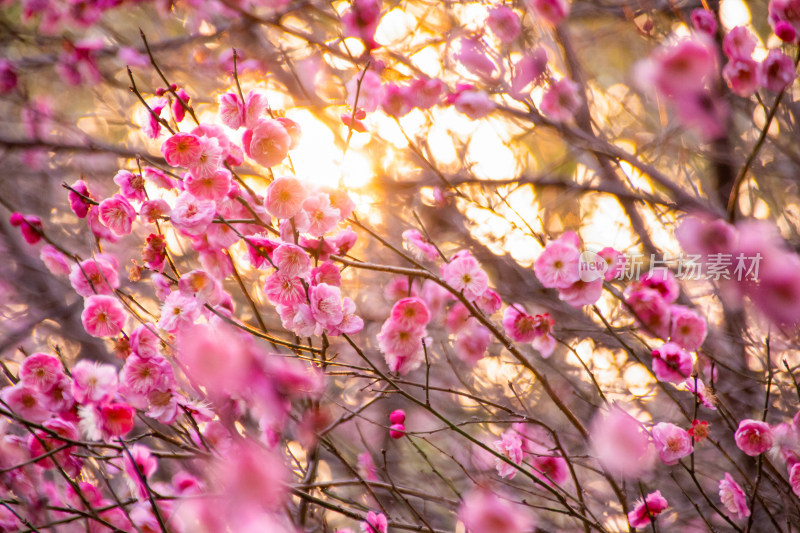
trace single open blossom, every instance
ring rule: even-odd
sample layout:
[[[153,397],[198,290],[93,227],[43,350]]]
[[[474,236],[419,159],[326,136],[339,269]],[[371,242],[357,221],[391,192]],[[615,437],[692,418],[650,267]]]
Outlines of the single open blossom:
[[[757,456],[769,450],[773,444],[773,433],[771,427],[765,422],[749,419],[745,419],[740,422],[734,436],[737,447],[749,456]]]
[[[100,221],[107,227],[117,235],[126,235],[132,232],[132,224],[136,217],[136,211],[124,196],[116,193],[113,197],[103,200],[98,207]]]
[[[541,102],[540,107],[543,114],[549,118],[557,122],[565,122],[572,118],[579,108],[581,103],[581,99],[578,92],[578,85],[566,77],[551,84],[543,96]]]
[[[411,229],[403,232],[402,236],[404,241],[404,247],[419,259],[426,258],[429,260],[436,260],[439,256],[438,252],[435,246],[423,237],[419,230]]]
[[[521,32],[521,23],[517,14],[511,8],[500,5],[490,9],[487,21],[489,27],[494,34],[504,43],[510,43],[514,41]]]
[[[449,263],[442,265],[441,270],[445,281],[453,288],[458,291],[461,291],[468,300],[473,301],[480,297],[488,287],[488,276],[475,258],[470,255],[461,255],[463,256],[453,258]]]
[[[534,263],[534,271],[541,284],[548,288],[567,288],[579,280],[579,269],[580,253],[577,247],[562,239],[559,239],[548,244]]]
[[[94,295],[87,298],[84,303],[84,310],[81,315],[82,323],[88,334],[97,337],[110,337],[116,335],[121,332],[125,322],[126,314],[124,309],[117,299],[111,296],[103,295]]]
[[[777,49],[772,49],[764,60],[759,64],[759,68],[757,74],[759,85],[764,88],[774,92],[779,92],[789,87],[796,77],[796,73],[793,60],[787,55]]]
[[[184,181],[185,190],[197,198],[204,200],[218,201],[223,199],[227,194],[230,189],[232,176],[229,170],[222,168],[217,168],[212,172],[206,173],[201,177],[192,172]]]
[[[688,351],[693,351],[698,349],[702,344],[705,339],[707,332],[706,320],[695,311],[683,306],[673,305],[670,311],[671,317],[670,340]]]
[[[476,306],[483,312],[488,315],[492,315],[501,309],[502,305],[502,301],[500,295],[495,291],[491,289],[486,289],[482,295],[475,301]]]
[[[120,285],[120,280],[117,271],[117,262],[114,256],[106,254],[98,254],[93,257],[76,264],[72,268],[69,278],[71,284],[78,294],[84,297],[88,297],[97,294],[111,295]]]
[[[70,265],[65,255],[53,246],[48,244],[49,245],[44,245],[40,251],[40,258],[51,273],[55,276],[67,276],[70,272]]]
[[[652,363],[653,371],[657,379],[676,383],[682,382],[691,375],[693,363],[691,356],[677,344],[670,342],[652,350]]]
[[[510,460],[513,464],[520,465],[523,459],[522,441],[519,435],[516,431],[506,431],[501,436],[500,440],[494,441],[493,446],[500,453]],[[496,467],[500,476],[504,478],[512,479],[516,474],[518,469],[511,464],[496,457]]]
[[[677,463],[680,458],[690,455],[693,450],[691,437],[687,431],[673,424],[662,422],[655,425],[652,429],[651,434],[656,448],[663,463],[667,465],[672,465]]]
[[[56,384],[60,379],[63,374],[63,369],[60,361],[53,356],[42,353],[35,353],[25,358],[20,368],[19,375],[22,382],[39,390],[46,391]]]
[[[200,136],[201,145],[200,152],[196,160],[188,166],[191,176],[202,179],[211,177],[219,170],[224,158],[224,152],[217,137],[211,136]]]
[[[377,337],[380,349],[383,353],[390,371],[404,375],[420,366],[423,360],[423,345],[425,332],[424,328],[416,327],[403,327],[390,319],[385,321]]]
[[[421,77],[412,81],[410,90],[408,96],[411,103],[416,107],[423,109],[428,109],[439,103],[440,99],[446,88],[444,84],[440,79],[436,78]]]
[[[415,296],[402,299],[395,303],[391,311],[390,319],[402,327],[412,328],[423,328],[430,322],[431,315],[427,306],[424,300]]]
[[[43,404],[42,397],[39,391],[31,385],[20,382],[15,385],[3,388],[0,392],[0,398],[13,412],[22,417],[33,422],[42,422],[51,416],[50,412]]]
[[[301,279],[297,277],[290,277],[283,275],[280,271],[276,271],[266,279],[264,289],[266,295],[269,301],[275,305],[293,306],[301,303],[306,300],[305,290]]]
[[[739,59],[750,59],[757,45],[757,40],[755,36],[746,26],[737,26],[728,31],[723,39],[723,50],[726,56],[732,60]]]
[[[143,178],[140,174],[135,174],[127,170],[119,170],[113,179],[115,183],[120,187],[120,191],[123,196],[130,201],[141,202],[146,200],[145,182]]]
[[[505,533],[514,532],[525,533],[535,530],[535,521],[527,507],[516,505],[506,498],[502,498],[485,488],[477,488],[468,493],[465,497],[458,511],[459,518],[463,523],[468,533]]]
[[[675,98],[701,91],[705,88],[706,83],[716,74],[717,53],[713,42],[704,34],[695,34],[691,37],[685,38],[671,45],[666,45],[660,48],[652,57],[653,64],[652,81],[659,92],[666,96]]]
[[[750,511],[747,505],[747,496],[739,485],[727,471],[724,477],[719,484],[719,496],[722,503],[730,515],[739,519],[750,517]]]
[[[342,307],[340,288],[322,283],[309,288],[309,296],[310,306],[315,320],[319,323],[325,326],[335,326],[339,324],[345,316]]]
[[[472,119],[477,120],[486,116],[496,107],[496,103],[492,100],[486,92],[479,90],[465,90],[458,93],[453,102],[455,109]]]
[[[90,403],[101,404],[110,401],[117,392],[118,380],[117,371],[112,365],[100,364],[86,360],[81,360],[73,366],[71,371],[73,379],[72,392],[76,401],[80,403]]]
[[[700,442],[704,439],[709,436],[708,422],[694,419],[689,430],[687,432],[692,438],[693,442]]]
[[[470,318],[465,326],[459,331],[453,344],[454,351],[460,359],[470,364],[475,364],[484,357],[491,340],[490,331],[484,326],[478,323],[476,319]]]
[[[521,304],[512,304],[505,311],[502,323],[506,333],[513,341],[525,343],[532,341],[536,335],[534,317],[526,312],[524,308]]]
[[[729,61],[722,70],[722,75],[731,91],[735,94],[741,97],[749,97],[753,95],[758,88],[758,63],[752,59],[748,58],[737,58]]]
[[[311,268],[311,259],[303,249],[296,245],[288,243],[284,243],[279,246],[273,251],[272,260],[278,270],[284,275],[289,277],[302,276],[308,273]]]
[[[197,162],[202,152],[202,142],[198,136],[188,133],[178,133],[163,142],[161,150],[168,164],[174,167],[189,167]]]
[[[288,330],[301,337],[311,337],[321,335],[325,328],[315,320],[310,305],[303,303],[290,306],[278,304],[276,308],[281,318],[282,325]]]
[[[103,434],[107,438],[124,436],[133,429],[135,411],[130,405],[123,403],[111,403],[100,407],[100,417]]]
[[[352,335],[358,333],[363,329],[364,325],[363,319],[356,314],[356,307],[355,303],[351,298],[345,297],[342,302],[343,317],[341,322],[335,326],[329,326],[328,329],[329,334],[335,336],[343,334]]]
[[[652,466],[653,455],[649,436],[643,427],[641,423],[617,405],[613,405],[608,411],[599,413],[595,417],[591,425],[591,444],[592,455],[613,475],[628,479],[637,479],[649,471]]]
[[[170,214],[172,225],[179,230],[184,233],[191,236],[198,236],[204,233],[215,216],[216,210],[216,204],[210,200],[202,200],[195,197],[187,191],[178,196]]]
[[[653,521],[655,521],[656,517],[669,507],[666,499],[661,495],[660,491],[655,491],[647,495],[644,500],[638,501],[633,509],[627,515],[630,526],[637,528],[645,528]]]
[[[384,84],[383,97],[381,105],[382,110],[388,115],[394,117],[401,117],[409,113],[413,107],[408,96],[410,90],[408,85],[400,85],[393,83]]]
[[[269,167],[277,165],[283,161],[288,154],[292,140],[285,128],[279,121],[272,119],[260,119],[252,129],[247,129],[242,139],[245,154],[262,166]]]
[[[200,312],[200,305],[194,297],[185,295],[178,291],[172,291],[166,299],[161,309],[161,315],[158,323],[158,327],[170,332],[176,332],[180,327],[193,324]]]
[[[302,206],[303,211],[307,214],[309,223],[307,231],[312,237],[321,237],[335,228],[341,217],[341,213],[339,209],[335,208],[331,205],[330,198],[327,193],[318,193],[309,196],[303,201]]]
[[[151,323],[139,324],[130,334],[129,339],[130,345],[132,352],[142,358],[146,359],[160,355],[160,340],[156,333],[156,327]]]
[[[580,279],[568,287],[558,289],[559,299],[574,307],[580,307],[594,304],[601,297],[603,288],[603,279],[599,278],[592,281],[585,281]]]

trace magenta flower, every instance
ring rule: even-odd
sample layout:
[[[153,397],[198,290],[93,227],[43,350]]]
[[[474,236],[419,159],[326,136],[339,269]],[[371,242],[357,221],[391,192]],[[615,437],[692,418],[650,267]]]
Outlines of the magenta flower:
[[[657,379],[674,383],[678,383],[682,382],[691,374],[693,363],[691,356],[677,344],[670,342],[652,350],[652,363],[653,371]]]
[[[328,232],[334,229],[341,218],[341,213],[338,208],[334,208],[331,204],[329,195],[325,193],[318,193],[309,196],[302,202],[302,208],[308,217],[308,227],[307,232],[314,237],[322,237]]]
[[[453,101],[453,104],[456,110],[474,120],[477,120],[486,116],[496,107],[496,103],[492,100],[486,92],[478,90],[466,90],[459,92]]]
[[[11,226],[20,228],[20,231],[25,241],[31,245],[35,244],[42,239],[43,224],[39,216],[33,215],[23,215],[22,213],[14,212],[9,216],[9,222]]]
[[[120,170],[114,177],[114,182],[120,187],[120,191],[123,196],[130,201],[141,202],[146,201],[146,194],[144,186],[144,178],[139,174],[135,174],[127,170]]]
[[[768,10],[769,15],[768,19],[771,26],[777,31],[778,26],[781,22],[788,23],[793,29],[796,35],[800,33],[800,2],[797,0],[770,0]]]
[[[172,333],[176,332],[179,328],[193,324],[195,320],[199,315],[200,309],[198,301],[193,296],[186,296],[177,291],[173,291],[167,297],[161,309],[161,315],[158,323],[158,327]]]
[[[699,402],[704,406],[712,410],[718,409],[714,403],[714,399],[708,390],[703,381],[698,378],[694,378],[689,376],[684,383],[685,388],[691,392],[697,395]]]
[[[369,511],[364,522],[362,522],[361,527],[362,533],[388,533],[388,524],[386,516],[380,513],[376,513],[373,511]]]
[[[759,68],[757,74],[758,83],[762,87],[773,92],[779,92],[790,86],[796,77],[796,73],[793,60],[787,55],[777,49],[772,49],[764,60],[759,64]]]
[[[714,45],[706,35],[696,34],[691,37],[683,39],[673,45],[660,48],[652,57],[654,70],[653,75],[656,88],[663,94],[670,97],[676,97],[701,92],[709,80],[713,78],[716,73],[717,53]]]
[[[404,241],[404,247],[414,255],[418,259],[426,258],[432,261],[437,259],[439,255],[435,246],[423,237],[421,233],[415,229],[411,229],[403,232],[402,237]]]
[[[91,207],[91,204],[83,197],[92,198],[87,185],[83,180],[78,180],[72,185],[68,195],[70,206],[74,213],[80,218],[86,218]]]
[[[553,486],[560,486],[567,482],[569,478],[569,469],[566,460],[562,457],[554,455],[542,455],[531,458],[531,462],[533,467],[533,474],[542,481],[548,485]]]
[[[115,437],[122,437],[131,431],[134,426],[134,421],[135,411],[130,405],[123,403],[111,403],[100,408],[100,416],[103,434],[106,438]]]
[[[568,287],[558,289],[559,299],[574,307],[579,308],[588,305],[592,305],[601,297],[603,288],[603,279],[599,278],[589,282],[582,280],[577,281]]]
[[[60,361],[53,356],[42,353],[35,353],[25,358],[20,368],[19,375],[21,382],[40,391],[47,391],[57,383],[63,375],[63,369]]]
[[[146,359],[160,355],[160,340],[155,332],[155,326],[151,322],[146,324],[141,324],[135,328],[129,337],[129,341],[132,352],[142,358]]]
[[[749,517],[750,513],[747,504],[747,497],[743,490],[730,474],[726,472],[724,477],[719,484],[719,496],[722,503],[731,516],[739,519]]]
[[[717,21],[713,12],[707,9],[697,8],[692,11],[691,16],[691,21],[695,30],[713,38],[717,29]]]
[[[722,71],[722,75],[731,91],[738,96],[747,98],[753,95],[758,88],[758,63],[750,58],[744,58],[740,59],[733,59],[726,64]]]
[[[534,317],[526,312],[524,308],[521,304],[512,304],[505,311],[502,323],[506,333],[510,338],[516,342],[526,343],[532,341],[536,335]]]
[[[662,497],[660,491],[655,491],[647,495],[643,501],[641,500],[637,502],[633,510],[628,513],[627,517],[631,526],[637,528],[645,528],[660,514],[669,507],[666,499]]]
[[[71,285],[80,296],[87,297],[97,294],[111,295],[120,285],[120,280],[117,271],[117,261],[114,256],[107,254],[98,254],[93,257],[76,264],[72,268],[69,278]]]
[[[692,439],[687,431],[673,424],[661,422],[657,424],[652,428],[651,433],[655,446],[663,463],[667,465],[673,465],[677,463],[680,458],[690,455],[693,452]]]
[[[375,34],[381,17],[381,4],[380,0],[353,0],[351,8],[342,15],[341,20],[343,32],[345,36],[360,38],[364,42],[368,49],[372,49],[378,46],[374,39]]]
[[[445,90],[444,82],[437,78],[430,78],[422,77],[412,81],[410,90],[408,96],[410,102],[416,107],[423,109],[428,109],[439,103],[441,97]]]
[[[219,201],[226,197],[230,189],[232,177],[231,173],[227,169],[221,168],[216,168],[211,172],[205,173],[202,177],[198,176],[193,172],[184,180],[184,189],[198,199],[205,200]]]
[[[131,446],[128,453],[123,453],[123,460],[124,470],[129,486],[132,487],[132,491],[140,501],[144,501],[149,497],[145,483],[142,479],[149,480],[157,468],[158,464],[157,458],[153,456],[148,447],[140,444],[136,444]]]
[[[526,0],[526,3],[536,17],[541,19],[554,26],[558,25],[561,21],[569,15],[570,11],[570,4],[569,0]]]
[[[632,286],[634,290],[629,293],[626,298],[626,302],[630,305],[640,323],[649,329],[656,335],[662,338],[667,338],[669,333],[670,323],[670,307],[657,290],[645,287],[638,287]]]
[[[726,56],[732,60],[746,60],[751,58],[757,44],[757,39],[746,26],[737,26],[727,32],[723,40],[723,50]]]
[[[404,375],[418,367],[424,359],[422,343],[425,332],[424,328],[414,327],[403,327],[389,318],[384,323],[377,337],[380,349],[384,356],[389,369],[393,372]]]
[[[111,296],[103,295],[93,295],[85,299],[84,306],[84,310],[81,315],[82,323],[88,334],[97,337],[110,337],[120,333],[124,325],[126,318],[126,314],[124,309],[117,299]]]
[[[740,422],[734,436],[737,447],[749,456],[757,456],[771,449],[773,444],[774,437],[771,427],[765,422],[749,419],[745,419]]]
[[[638,479],[650,470],[652,466],[653,456],[649,436],[639,421],[634,418],[617,405],[613,405],[608,411],[596,415],[591,425],[591,438],[592,454],[603,466],[612,475],[632,480]]]

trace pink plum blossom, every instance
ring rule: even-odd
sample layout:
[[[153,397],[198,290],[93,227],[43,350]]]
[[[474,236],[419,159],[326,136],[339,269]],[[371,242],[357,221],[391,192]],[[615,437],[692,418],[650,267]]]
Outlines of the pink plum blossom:
[[[558,25],[561,21],[569,15],[570,11],[570,0],[526,0],[526,3],[536,17],[542,19],[546,22],[554,26]]]
[[[580,253],[577,247],[561,239],[558,239],[548,244],[534,263],[534,271],[541,284],[548,288],[567,288],[579,280],[579,269]]]
[[[640,500],[635,504],[634,509],[629,512],[627,516],[630,525],[635,528],[646,528],[652,521],[654,522],[656,517],[669,507],[666,499],[661,495],[660,490],[647,494],[644,500]]]
[[[692,439],[687,431],[673,424],[662,422],[657,424],[652,428],[651,433],[656,449],[662,462],[667,465],[672,465],[677,463],[680,458],[685,457],[691,454],[693,450]]]
[[[117,261],[114,256],[106,254],[98,254],[93,257],[76,264],[72,268],[69,278],[72,286],[80,296],[87,297],[97,294],[111,295],[120,285],[120,280],[117,271]]]
[[[42,422],[51,416],[50,412],[43,404],[42,396],[38,390],[31,385],[21,382],[12,386],[6,387],[0,390],[0,398],[12,411],[25,419],[35,422]]]
[[[745,419],[740,422],[735,434],[735,441],[738,448],[748,455],[753,456],[757,456],[771,449],[773,445],[773,433],[771,427],[767,423],[751,419]]]
[[[272,119],[260,119],[252,129],[246,130],[243,136],[243,143],[245,154],[262,166],[269,167],[277,165],[283,161],[288,154],[292,140],[285,128],[279,121]]]
[[[200,312],[200,307],[195,297],[187,296],[178,291],[173,291],[167,297],[161,309],[161,315],[157,325],[160,328],[170,332],[175,332],[181,327],[193,324]]]
[[[359,38],[364,42],[368,49],[376,48],[378,46],[374,38],[381,15],[381,2],[378,0],[356,0],[352,2],[352,7],[343,14],[341,18],[342,28],[344,35]]]
[[[487,21],[488,26],[498,39],[504,43],[510,43],[514,41],[521,32],[521,23],[517,14],[511,9],[503,5],[499,5],[490,9]]]
[[[71,187],[71,189],[68,194],[68,197],[72,211],[80,218],[86,218],[91,207],[91,203],[85,198],[92,198],[87,185],[83,180],[77,180]]]
[[[728,31],[723,40],[723,50],[726,56],[732,60],[739,59],[750,59],[757,45],[757,39],[746,26],[737,26]]]
[[[314,286],[309,289],[309,297],[310,305],[314,319],[319,323],[325,326],[335,326],[342,322],[344,315],[341,299],[341,290],[337,287],[328,285],[323,282]]]
[[[104,405],[100,408],[100,417],[103,433],[106,438],[115,437],[122,437],[129,433],[134,427],[134,419],[135,411],[130,405],[123,403],[112,403]]]
[[[675,383],[683,382],[691,374],[693,363],[691,356],[677,344],[670,342],[652,350],[652,361],[653,371],[657,379],[661,381],[667,381]]]
[[[719,483],[719,496],[721,501],[729,515],[739,519],[750,517],[750,511],[747,505],[747,497],[745,493],[739,485],[730,474],[726,472],[724,477]]]
[[[645,287],[635,288],[626,296],[626,301],[631,307],[640,323],[649,329],[656,335],[662,338],[666,338],[669,334],[670,322],[670,306],[656,289]]]
[[[476,319],[471,318],[463,328],[459,331],[453,344],[454,351],[460,359],[470,364],[476,364],[479,360],[483,358],[490,343],[490,331],[484,326],[478,323]]]
[[[42,353],[35,353],[25,358],[21,365],[19,373],[20,380],[25,384],[42,391],[48,390],[58,382],[63,374],[63,369],[61,363],[56,357]]]
[[[305,290],[299,277],[288,277],[277,271],[266,279],[264,289],[266,295],[269,301],[275,305],[293,306],[303,302],[306,298]]]
[[[461,92],[453,99],[453,104],[456,110],[474,120],[477,120],[486,116],[496,107],[496,103],[492,100],[486,92],[479,90],[466,90]]]
[[[423,237],[419,230],[411,229],[403,232],[402,237],[404,241],[404,247],[414,255],[418,259],[426,258],[432,261],[438,259],[439,255],[435,246]]]
[[[123,196],[130,201],[142,202],[146,200],[146,194],[144,186],[144,178],[139,174],[135,174],[127,170],[120,170],[114,177],[114,182],[118,185]]]
[[[674,305],[670,309],[671,318],[670,341],[677,344],[686,350],[691,351],[697,350],[704,342],[707,332],[707,327],[705,319],[697,312],[684,306]]]
[[[177,198],[170,214],[172,224],[175,228],[188,235],[193,236],[198,236],[204,233],[215,216],[216,210],[216,206],[214,202],[210,200],[202,200],[197,198],[188,192],[183,192]]]
[[[395,303],[391,311],[390,319],[402,327],[411,329],[418,328],[423,328],[429,323],[431,316],[427,305],[423,299],[416,296],[402,299]]]
[[[693,10],[690,19],[695,30],[711,37],[715,35],[717,28],[717,21],[713,12],[706,9],[698,8]]]
[[[373,511],[369,511],[364,522],[362,522],[361,527],[362,533],[388,533],[388,522],[386,516],[380,513],[377,513]]]
[[[613,405],[609,410],[596,415],[591,425],[591,437],[592,455],[613,475],[628,479],[634,480],[639,478],[651,469],[653,456],[649,436],[640,423],[618,405]]]
[[[218,201],[223,199],[227,194],[230,188],[232,177],[230,171],[223,168],[218,168],[211,172],[206,173],[201,177],[191,173],[184,181],[185,190],[197,198],[203,200],[207,200]]]
[[[493,446],[500,453],[510,460],[513,464],[520,465],[523,459],[522,441],[518,433],[514,431],[506,431],[501,436],[500,440],[494,441]],[[495,459],[498,475],[501,477],[511,479],[516,475],[518,469],[511,464],[499,458]]]
[[[103,295],[93,295],[86,298],[84,305],[84,310],[81,315],[81,320],[84,327],[89,334],[96,337],[110,337],[120,333],[125,323],[126,318],[126,314],[124,309],[117,299],[111,296]]]
[[[72,392],[76,401],[80,403],[89,403],[102,404],[111,400],[117,392],[118,382],[117,371],[113,366],[85,360],[81,360],[72,367]]]
[[[116,193],[113,197],[103,200],[98,207],[100,221],[107,227],[117,235],[126,235],[131,233],[132,229],[132,224],[136,217],[136,211],[124,196]]]
[[[564,78],[551,84],[544,94],[541,101],[540,108],[543,114],[554,121],[559,122],[565,122],[571,119],[580,107],[581,103],[581,98],[578,91],[579,88],[577,84],[566,78]]]
[[[594,304],[601,297],[603,288],[603,279],[599,278],[588,282],[580,279],[568,287],[558,289],[559,299],[574,307],[580,307]]]
[[[444,82],[437,78],[430,78],[422,77],[414,80],[411,84],[408,96],[410,103],[421,109],[428,109],[439,103],[441,97],[445,90]]]
[[[307,253],[301,248],[295,244],[284,243],[277,247],[273,252],[272,259],[276,267],[283,275],[291,277],[299,276],[303,276],[309,272],[311,268],[311,260]]]
[[[309,196],[302,202],[302,208],[308,216],[309,222],[308,233],[314,237],[321,237],[334,228],[341,218],[341,213],[339,209],[332,207],[329,195],[325,193],[318,193]]]
[[[390,319],[385,321],[377,337],[380,349],[384,356],[390,371],[404,375],[420,366],[423,360],[423,338],[425,334],[424,328],[412,327],[403,327]]]
[[[459,518],[463,523],[468,533],[492,533],[525,532],[532,531],[535,526],[534,518],[527,509],[512,503],[505,498],[499,497],[485,488],[477,488],[468,493],[464,498],[458,512]]]
[[[475,258],[470,255],[465,255],[452,259],[449,263],[442,265],[441,269],[444,280],[454,289],[461,292],[468,300],[473,301],[480,297],[488,287],[488,276]]]
[[[188,167],[196,163],[200,157],[202,152],[202,142],[198,136],[188,133],[178,133],[163,142],[161,150],[168,164],[174,167]]]
[[[796,77],[796,73],[793,60],[787,55],[777,49],[772,49],[764,60],[759,65],[757,76],[758,82],[761,87],[773,92],[780,92],[790,86]]]
[[[722,75],[731,91],[735,94],[741,97],[749,97],[753,95],[758,88],[758,63],[749,58],[743,58],[741,59],[731,59],[725,66],[722,71]]]

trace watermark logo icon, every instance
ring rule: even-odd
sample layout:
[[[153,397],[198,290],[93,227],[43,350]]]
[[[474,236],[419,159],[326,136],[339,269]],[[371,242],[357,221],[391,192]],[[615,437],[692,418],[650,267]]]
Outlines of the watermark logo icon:
[[[588,283],[603,278],[605,273],[609,267],[605,259],[595,252],[587,250],[580,253],[579,264],[579,276],[582,281]]]

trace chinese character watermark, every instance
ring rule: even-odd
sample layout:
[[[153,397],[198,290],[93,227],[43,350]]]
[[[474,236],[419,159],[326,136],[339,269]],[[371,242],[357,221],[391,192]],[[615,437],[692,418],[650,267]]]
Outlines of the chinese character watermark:
[[[611,279],[632,281],[637,280],[645,273],[654,268],[669,268],[674,272],[677,279],[688,280],[708,280],[712,281],[729,280],[742,282],[747,281],[758,281],[759,266],[763,257],[759,252],[749,257],[743,253],[735,254],[716,253],[707,256],[682,254],[675,256],[668,254],[658,257],[652,254],[648,257],[643,254],[634,254],[620,257],[622,263],[615,266],[616,275]],[[606,260],[595,252],[587,250],[581,253],[579,264],[580,279],[585,282],[590,282],[604,277],[610,266]]]

